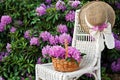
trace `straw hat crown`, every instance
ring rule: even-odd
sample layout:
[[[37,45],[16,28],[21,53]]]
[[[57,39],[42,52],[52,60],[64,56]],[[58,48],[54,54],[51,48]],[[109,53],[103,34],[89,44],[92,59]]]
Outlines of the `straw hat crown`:
[[[104,2],[100,1],[91,1],[93,2],[89,2],[82,7],[79,13],[79,22],[80,26],[84,29],[82,30],[85,30],[85,32],[89,33],[89,27],[86,23],[86,19],[85,21],[86,18],[87,20],[88,21],[90,25],[94,26],[98,26],[98,27],[103,24],[107,22],[109,22],[112,26],[113,28],[115,21],[115,13],[112,7],[108,4]]]

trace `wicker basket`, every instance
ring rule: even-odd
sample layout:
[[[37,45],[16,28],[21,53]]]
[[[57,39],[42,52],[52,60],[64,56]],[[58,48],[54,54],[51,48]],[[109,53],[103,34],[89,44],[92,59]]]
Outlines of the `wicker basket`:
[[[68,57],[68,44],[66,39],[65,41],[65,51],[66,49],[65,55],[65,59],[52,58],[52,62],[55,70],[62,72],[71,72],[79,69],[79,66],[80,62],[77,62],[73,59],[69,60],[71,61],[66,61],[66,60]]]
[[[67,61],[64,59],[62,59],[52,58],[52,62],[55,70],[57,71],[64,72],[71,72],[79,69],[79,65],[80,63],[77,64],[75,61],[76,60]]]

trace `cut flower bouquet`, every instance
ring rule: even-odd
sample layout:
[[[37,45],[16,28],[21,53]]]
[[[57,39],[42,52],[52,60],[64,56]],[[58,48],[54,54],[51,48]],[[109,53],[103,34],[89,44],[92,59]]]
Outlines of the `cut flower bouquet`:
[[[71,46],[67,46],[67,44],[65,44],[65,48],[61,46],[58,45],[54,46],[48,46],[48,45],[42,49],[42,55],[47,58],[48,56],[52,58],[52,62],[55,69],[55,70],[65,72],[69,72],[74,71],[78,69],[79,69],[79,67],[80,61],[82,57],[81,52],[80,52],[75,48]]]

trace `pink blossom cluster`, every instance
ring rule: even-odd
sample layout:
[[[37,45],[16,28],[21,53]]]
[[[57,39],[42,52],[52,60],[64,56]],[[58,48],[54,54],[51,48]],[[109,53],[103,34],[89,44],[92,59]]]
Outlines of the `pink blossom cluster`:
[[[45,0],[46,3],[50,4],[52,0]]]
[[[79,6],[80,2],[81,1],[72,1],[71,5],[73,8],[77,8]]]
[[[24,38],[29,39],[31,38],[30,31],[31,30],[28,30],[24,32]]]
[[[70,44],[72,40],[71,36],[69,34],[65,33],[58,35],[60,36],[55,35],[57,36],[54,36],[48,32],[46,30],[44,33],[43,31],[40,35],[40,39],[41,37],[43,41],[47,41],[52,45],[56,45],[60,43],[60,44],[64,45],[65,38],[67,40],[68,40],[69,45]]]
[[[1,20],[0,25],[0,32],[2,32],[6,29],[5,28],[6,25],[11,23],[12,22],[12,18],[8,15],[4,15],[2,16],[0,22]]]
[[[13,27],[11,27],[10,31],[11,33],[15,33],[15,32],[17,28]]]
[[[60,33],[67,33],[68,31],[67,26],[63,24],[61,24],[57,26],[57,31]]]
[[[30,40],[30,45],[35,45],[39,46],[39,38],[35,37],[32,37]]]
[[[43,57],[49,57],[47,56],[61,59],[65,59],[65,52],[66,54],[65,48],[64,48],[61,46],[55,45],[57,46],[52,46],[46,45],[48,46],[43,47],[42,52]],[[69,46],[68,49],[68,56],[66,57],[71,58],[72,58],[79,62],[81,59],[81,54],[76,48]]]
[[[60,0],[58,0],[56,4],[56,9],[59,10],[65,11],[66,7],[64,2]]]
[[[120,70],[120,58],[118,58],[116,62],[115,60],[111,65],[111,68],[113,72],[119,72]]]
[[[6,48],[8,53],[11,52],[11,44],[9,43],[7,43]]]
[[[120,50],[120,40],[116,40],[115,38],[115,48],[118,50]]]
[[[36,12],[38,16],[42,16],[42,15],[46,14],[46,5],[42,4],[40,6],[36,8]]]
[[[73,22],[75,19],[75,11],[71,11],[67,13],[65,17],[66,21],[68,21]]]

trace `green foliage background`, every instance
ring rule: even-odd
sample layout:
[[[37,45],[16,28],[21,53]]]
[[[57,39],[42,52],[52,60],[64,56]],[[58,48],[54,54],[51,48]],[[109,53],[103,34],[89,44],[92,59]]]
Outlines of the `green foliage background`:
[[[77,10],[72,8],[67,4],[68,2],[68,0],[64,0],[67,5],[66,5],[68,8],[69,9],[64,12],[56,11],[56,9],[54,7],[47,9],[47,14],[43,16],[38,17],[36,14],[35,10],[40,4],[44,2],[44,0],[3,0],[3,2],[0,2],[0,17],[3,15],[9,15],[11,16],[13,20],[11,24],[6,26],[6,30],[4,32],[0,32],[0,52],[5,51],[6,51],[6,45],[7,43],[11,43],[12,47],[12,50],[10,54],[9,52],[9,56],[7,56],[4,60],[0,62],[0,76],[4,77],[7,80],[21,80],[21,76],[25,78],[25,80],[29,80],[30,77],[32,77],[32,80],[36,79],[35,78],[35,65],[37,61],[38,58],[42,56],[41,53],[41,51],[42,47],[46,45],[47,43],[42,42],[42,40],[40,40],[40,45],[39,47],[35,46],[30,46],[30,44],[28,40],[24,38],[24,32],[27,30],[31,30],[31,35],[38,37],[41,32],[44,31],[48,31],[52,33],[54,35],[58,34],[56,31],[56,26],[61,23],[65,24],[68,26],[69,32],[67,32],[71,34],[72,37],[71,31],[74,27],[74,22],[66,22],[64,18],[64,17],[68,11],[73,10]],[[119,28],[120,22],[120,9],[117,9],[115,5],[115,1],[113,0],[103,0],[105,1],[111,5],[114,9],[116,13],[116,21],[114,29],[114,33],[118,34],[119,36],[120,30],[120,26]],[[113,50],[109,50],[109,52],[106,48],[103,53],[106,53],[102,55],[103,57],[103,59],[107,59],[106,62],[109,61],[109,62],[109,66],[114,59],[115,60],[120,57],[120,52],[114,49]],[[107,73],[111,73],[111,72],[110,68],[106,69],[107,68],[102,68],[102,75],[103,73],[102,78],[106,80],[110,80],[110,79],[107,75]],[[10,33],[9,29],[13,26],[17,28],[17,31],[14,33]],[[78,9],[88,1],[89,0],[81,0],[81,5],[76,9]],[[17,22],[17,20],[19,20],[23,21],[23,24],[21,25],[16,24]],[[52,5],[56,4],[56,0],[52,0]],[[92,79],[88,79],[83,77],[83,79],[89,80],[93,80]],[[108,60],[111,59],[112,59],[112,61],[110,61]],[[44,62],[49,62],[47,61],[46,61]],[[117,3],[117,0],[116,1]]]

